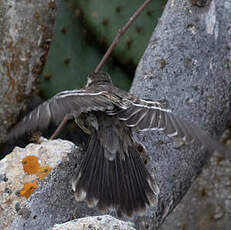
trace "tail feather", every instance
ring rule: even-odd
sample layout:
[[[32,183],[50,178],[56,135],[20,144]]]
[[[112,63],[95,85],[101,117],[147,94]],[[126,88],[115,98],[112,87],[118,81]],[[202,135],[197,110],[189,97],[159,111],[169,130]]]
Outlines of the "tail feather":
[[[84,159],[81,163],[80,167],[78,171],[77,177],[72,182],[72,188],[75,192],[75,198],[77,201],[81,201],[86,198],[87,192],[86,194],[87,189],[86,188],[86,184],[89,180],[89,176],[87,171],[91,166],[91,162],[95,162],[90,158],[94,157],[94,153],[95,143],[96,139],[92,138],[91,138],[86,152],[85,155]],[[81,188],[80,186],[78,189],[76,189],[78,184],[81,184]]]
[[[98,157],[93,153],[92,161],[95,161],[95,164],[90,168],[86,171],[89,171],[89,179],[87,178],[83,179],[86,184],[86,191],[90,191],[87,193],[87,197],[86,197],[88,204],[89,207],[93,207],[96,206],[99,200],[99,195],[97,191],[97,187],[94,186],[98,184],[99,184],[99,179],[100,173],[99,171],[100,159],[101,161],[100,156]],[[99,149],[97,145],[96,147],[96,151],[100,150]]]
[[[156,201],[156,197],[152,195],[159,192],[158,191],[158,188],[156,188],[154,187],[155,183],[152,177],[150,176],[141,159],[138,155],[132,154],[131,156],[133,159],[133,169],[136,170],[136,175],[137,183],[142,186],[140,186],[137,188],[141,189],[141,196],[143,193],[143,204],[145,203],[149,205],[155,205]],[[146,180],[141,179],[143,178],[146,178]],[[144,167],[144,171],[143,169]]]
[[[130,166],[134,175],[134,179],[133,182],[136,186],[136,189],[135,189],[137,197],[136,199],[137,201],[137,205],[134,207],[141,213],[145,208],[145,203],[147,203],[146,195],[145,194],[145,190],[143,184],[143,180],[139,180],[146,177],[142,177],[139,172],[139,167],[136,168],[136,163],[135,163],[133,158],[133,154],[131,154],[131,160],[129,161],[131,165],[132,166]],[[139,155],[138,157],[140,158]]]
[[[91,164],[92,161],[93,163],[96,158],[96,155],[94,155],[94,152],[97,151],[96,139],[92,138],[89,143],[85,158],[84,157],[84,161],[82,161],[82,164],[81,164],[79,173],[83,174],[82,175],[80,179],[83,184],[86,190],[87,183],[89,182],[89,171],[90,173],[93,166],[94,168],[95,164]]]
[[[114,180],[115,175],[112,174],[114,174],[113,170],[114,162],[109,161],[105,161],[107,162],[107,178],[106,176],[108,183],[107,181],[108,187],[108,191],[110,199],[109,202],[109,207],[111,208],[115,206],[116,195],[115,194],[116,192],[114,186],[115,185]]]
[[[96,173],[98,173],[98,175],[96,175],[96,179],[97,178],[95,182],[97,184],[95,196],[100,199],[101,192],[103,184],[103,180],[104,164],[104,158],[103,154],[98,154],[99,162],[98,166],[97,170],[98,169]],[[100,146],[99,153],[103,153],[103,149],[102,146]]]
[[[110,206],[110,196],[109,192],[110,188],[108,182],[108,161],[104,156],[103,162],[104,160],[102,175],[103,175],[102,180],[102,186],[100,192],[100,198],[98,206],[101,211],[105,212]],[[101,153],[102,155],[105,153]]]
[[[75,196],[79,201],[85,198],[89,207],[96,206],[101,210],[105,211],[110,208],[115,208],[119,213],[131,216],[134,212],[138,214],[142,214],[147,206],[155,204],[159,192],[154,180],[147,170],[135,147],[134,146],[130,146],[127,154],[117,152],[114,160],[108,160],[105,156],[105,151],[107,151],[94,134],[91,139],[84,159],[80,166],[76,179],[73,181],[72,185],[75,192]]]
[[[109,166],[108,169],[109,173],[108,171],[109,184],[111,189],[110,188],[111,200],[111,206],[114,207],[116,206],[118,201],[117,198],[117,191],[118,185],[116,185],[115,168],[115,163],[110,161],[108,161]]]
[[[114,173],[114,179],[113,188],[115,195],[114,204],[117,208],[118,206],[121,201],[121,195],[123,191],[124,190],[120,189],[120,185],[121,181],[120,180],[121,176],[119,174],[119,169],[117,163],[118,165],[118,160],[115,160],[115,163],[112,164],[111,173],[112,178]]]
[[[83,190],[87,191],[86,192],[86,199],[89,207],[95,207],[98,202],[99,198],[96,193],[96,189],[95,184],[99,183],[98,182],[98,179],[97,181],[99,175],[97,174],[99,163],[100,165],[100,156],[98,156],[94,153],[99,151],[99,145],[97,145],[97,143],[96,139],[93,138],[93,143],[90,143],[89,147],[92,146],[87,152],[87,156],[90,155],[89,159],[88,157],[84,165],[85,166],[83,171],[81,172],[82,176],[80,179],[79,183],[82,184]]]
[[[116,172],[115,173],[117,177],[116,180],[117,181],[115,185],[116,190],[118,194],[117,209],[119,209],[122,205],[119,204],[126,204],[127,202],[127,197],[125,185],[126,183],[125,179],[122,165],[122,161],[121,157],[117,156],[116,155],[115,168]]]
[[[135,179],[133,176],[132,169],[130,166],[130,159],[125,159],[124,164],[124,169],[125,175],[124,175],[126,179],[125,182],[128,197],[127,201],[129,202],[126,205],[121,207],[121,211],[122,213],[126,213],[129,216],[133,215],[132,214],[132,210],[135,210],[136,205],[138,201],[137,197],[136,196],[137,190],[136,186]]]

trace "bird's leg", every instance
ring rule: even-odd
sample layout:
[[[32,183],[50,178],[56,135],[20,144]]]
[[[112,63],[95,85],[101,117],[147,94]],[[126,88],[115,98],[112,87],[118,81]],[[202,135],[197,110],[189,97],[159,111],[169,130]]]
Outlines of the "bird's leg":
[[[57,128],[50,138],[50,140],[52,140],[56,138],[58,134],[59,134],[66,124],[68,120],[73,119],[73,115],[72,114],[69,114],[65,115],[65,116],[62,121]]]

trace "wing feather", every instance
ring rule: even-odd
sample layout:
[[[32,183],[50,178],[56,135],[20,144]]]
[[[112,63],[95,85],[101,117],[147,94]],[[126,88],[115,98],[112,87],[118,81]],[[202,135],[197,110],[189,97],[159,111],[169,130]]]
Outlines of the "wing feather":
[[[191,124],[183,119],[180,118],[173,114],[171,110],[165,108],[159,102],[155,102],[142,100],[137,99],[136,101],[132,103],[128,109],[121,110],[117,113],[118,119],[124,122],[127,127],[130,127],[139,131],[159,130],[165,132],[165,134],[171,137],[176,137],[182,139],[184,144],[191,144],[195,142],[200,144],[201,146],[213,151],[217,150],[221,152],[226,152],[227,150],[217,141],[212,138],[207,134],[196,126]]]
[[[6,138],[6,140],[14,139],[28,132],[31,132],[37,130],[43,130],[47,128],[51,122],[58,124],[64,119],[65,115],[77,116],[82,113],[92,111],[109,111],[115,109],[116,103],[112,101],[107,97],[104,96],[105,91],[95,92],[85,89],[80,90],[64,91],[56,95],[36,108],[15,126],[10,132]]]
[[[143,109],[139,110],[140,111],[136,113],[127,120],[126,123],[128,127],[133,127],[137,126],[144,117],[145,117],[148,112],[147,110],[141,110]]]
[[[142,104],[138,104],[138,102],[132,104],[128,109],[118,112],[118,116],[119,120],[123,120],[128,127],[133,127],[139,131],[158,130],[164,131],[167,135],[172,136],[176,136],[180,138],[184,138],[187,140],[192,138],[189,131],[183,122],[170,111],[170,110],[163,108],[159,102],[152,102],[141,100]]]

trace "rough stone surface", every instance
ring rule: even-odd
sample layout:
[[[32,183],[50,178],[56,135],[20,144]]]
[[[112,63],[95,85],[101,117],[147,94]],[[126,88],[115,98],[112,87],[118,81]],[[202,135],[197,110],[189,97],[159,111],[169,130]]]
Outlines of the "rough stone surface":
[[[67,222],[63,224],[58,224],[53,227],[52,230],[89,230],[93,229],[108,230],[135,230],[134,225],[132,223],[119,220],[109,215],[105,215],[103,216],[99,216],[89,217],[77,219]]]
[[[74,194],[71,187],[71,179],[75,176],[77,167],[80,163],[82,155],[82,151],[78,148],[73,148],[68,155],[68,158],[64,159],[48,176],[31,196],[23,208],[22,214],[17,216],[13,222],[10,229],[13,230],[27,229],[34,230],[39,230],[48,229],[52,227],[56,224],[61,224],[73,219],[89,216],[100,215],[101,213],[95,208],[88,208],[85,202],[76,202],[74,198]]]
[[[66,157],[68,152],[72,151],[75,145],[70,142],[57,140],[51,141],[44,140],[39,144],[29,144],[25,149],[17,147],[13,150],[13,152],[0,161],[0,229],[7,229],[7,228],[18,213],[19,214],[21,209],[24,205],[27,199],[25,197],[21,197],[19,192],[24,188],[24,184],[38,179],[37,175],[33,174],[28,175],[24,170],[22,160],[29,156],[36,156],[38,159],[41,166],[48,166],[54,168],[59,163]]]
[[[25,103],[28,98],[36,88],[36,81],[43,68],[49,48],[49,44],[51,40],[55,14],[56,10],[55,4],[56,0],[42,0],[32,1],[22,0],[18,1],[12,0],[2,0],[0,6],[0,89],[0,127],[1,131],[0,136],[0,143],[3,141],[7,130],[14,122],[21,109],[25,107]]]
[[[136,77],[133,83],[132,92],[140,97],[154,99],[166,99],[169,103],[169,107],[177,114],[185,119],[193,122],[216,137],[221,135],[230,116],[230,102],[231,94],[230,90],[231,76],[231,5],[229,0],[213,0],[205,7],[194,6],[188,1],[169,0],[166,8],[154,33],[151,38],[147,49],[136,71]],[[141,140],[145,144],[152,157],[157,179],[160,189],[160,205],[150,221],[150,229],[155,229],[174,208],[185,194],[194,180],[210,157],[210,153],[202,152],[195,146],[186,147],[179,149],[175,149],[170,139],[164,137],[158,133],[147,133],[139,136]],[[216,165],[217,154],[211,160],[210,167],[206,169],[199,184],[198,189],[206,188],[202,193],[207,192],[211,202],[202,207],[206,202],[202,200],[196,202],[193,196],[187,196],[188,202],[184,202],[184,207],[175,212],[166,224],[164,229],[189,229],[197,230],[201,223],[208,221],[208,216],[214,217],[221,216],[218,222],[213,225],[209,224],[206,229],[231,229],[230,222],[227,218],[230,212],[230,196],[225,196],[230,193],[229,182],[230,163],[225,159]],[[210,205],[204,216],[200,212]],[[209,184],[214,181],[214,185]]]
[[[173,213],[171,213],[164,223],[160,228],[162,230],[169,230],[171,225],[171,230],[185,229],[190,230],[216,230],[220,229],[225,230],[229,230],[231,226],[231,177],[230,179],[231,171],[231,161],[228,161],[222,158],[222,156],[215,152],[211,158],[208,163],[203,170],[202,174],[199,176],[186,195],[176,208]],[[229,145],[231,148],[231,143]]]

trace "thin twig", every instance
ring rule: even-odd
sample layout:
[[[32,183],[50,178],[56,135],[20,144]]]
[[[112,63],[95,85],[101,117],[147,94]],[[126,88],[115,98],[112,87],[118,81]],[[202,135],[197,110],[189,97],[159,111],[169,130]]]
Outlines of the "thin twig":
[[[132,16],[122,29],[119,30],[117,34],[112,43],[103,57],[98,65],[95,70],[95,73],[99,72],[102,68],[104,64],[110,55],[112,51],[118,42],[120,38],[128,29],[135,20],[139,15],[151,1],[152,0],[146,0],[140,7]]]

